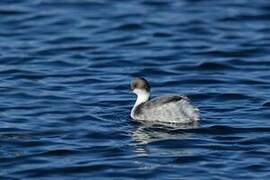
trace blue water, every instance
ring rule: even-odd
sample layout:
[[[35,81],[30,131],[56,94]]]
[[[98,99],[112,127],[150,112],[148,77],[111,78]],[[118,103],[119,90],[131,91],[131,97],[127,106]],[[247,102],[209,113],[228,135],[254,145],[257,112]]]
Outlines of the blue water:
[[[183,0],[179,1],[167,0],[101,1],[81,0],[11,0],[0,2],[0,157],[0,179],[138,179],[261,179],[270,179],[270,0],[231,0],[227,1],[209,0]],[[181,126],[173,127],[141,124],[132,121],[128,115],[136,97],[128,90],[130,81],[136,76],[143,76],[151,82],[153,96],[169,93],[176,93],[188,95],[194,104],[200,108],[202,119],[197,126]]]

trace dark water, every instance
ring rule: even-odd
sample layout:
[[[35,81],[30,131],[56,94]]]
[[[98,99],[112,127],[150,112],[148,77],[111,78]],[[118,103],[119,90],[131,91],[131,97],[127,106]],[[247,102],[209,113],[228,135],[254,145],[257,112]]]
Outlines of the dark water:
[[[108,1],[72,0],[8,0],[0,2],[0,122],[0,179],[101,179],[106,178],[123,179],[134,178],[156,179],[270,179],[270,4],[269,0],[240,0],[236,1],[198,0],[183,0],[179,1],[167,0]],[[188,95],[201,110],[202,120],[197,126],[181,127],[150,126],[132,122],[128,114],[136,97],[128,91],[128,85],[132,78],[139,75],[146,77],[152,83],[154,96],[166,93],[179,93]]]

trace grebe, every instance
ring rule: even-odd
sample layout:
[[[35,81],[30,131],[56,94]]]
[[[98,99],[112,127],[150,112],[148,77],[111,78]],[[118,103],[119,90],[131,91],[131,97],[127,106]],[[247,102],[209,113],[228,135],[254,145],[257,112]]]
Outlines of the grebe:
[[[168,95],[157,97],[153,99],[149,100],[150,96],[150,86],[146,79],[139,77],[133,80],[130,85],[131,90],[137,95],[137,99],[131,111],[130,115],[134,120],[155,121],[165,122],[172,123],[190,123],[195,122],[199,120],[199,110],[195,107],[191,105],[190,100],[186,96],[174,95]]]

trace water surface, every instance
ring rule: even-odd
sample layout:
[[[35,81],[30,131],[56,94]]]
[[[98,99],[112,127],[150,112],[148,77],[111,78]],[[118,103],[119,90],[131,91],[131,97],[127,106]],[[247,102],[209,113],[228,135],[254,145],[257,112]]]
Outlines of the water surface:
[[[245,179],[270,179],[270,49],[270,5],[268,0],[215,1],[211,0],[182,1],[162,0],[111,1],[68,0],[13,0],[0,2],[0,91],[0,179],[103,179],[107,178],[124,179]],[[129,113],[136,97],[128,91],[128,84],[134,76],[144,76],[152,83],[154,96],[170,93],[176,93],[188,95],[196,106],[200,107],[202,119],[200,123],[194,126],[165,127],[137,123],[130,120]]]

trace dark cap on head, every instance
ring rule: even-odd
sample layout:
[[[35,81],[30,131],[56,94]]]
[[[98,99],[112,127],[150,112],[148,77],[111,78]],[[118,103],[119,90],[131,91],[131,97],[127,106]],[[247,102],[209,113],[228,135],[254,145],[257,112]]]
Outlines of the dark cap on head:
[[[131,83],[130,86],[131,90],[138,89],[146,90],[148,93],[150,90],[150,86],[147,80],[141,77],[139,77],[135,78]]]

